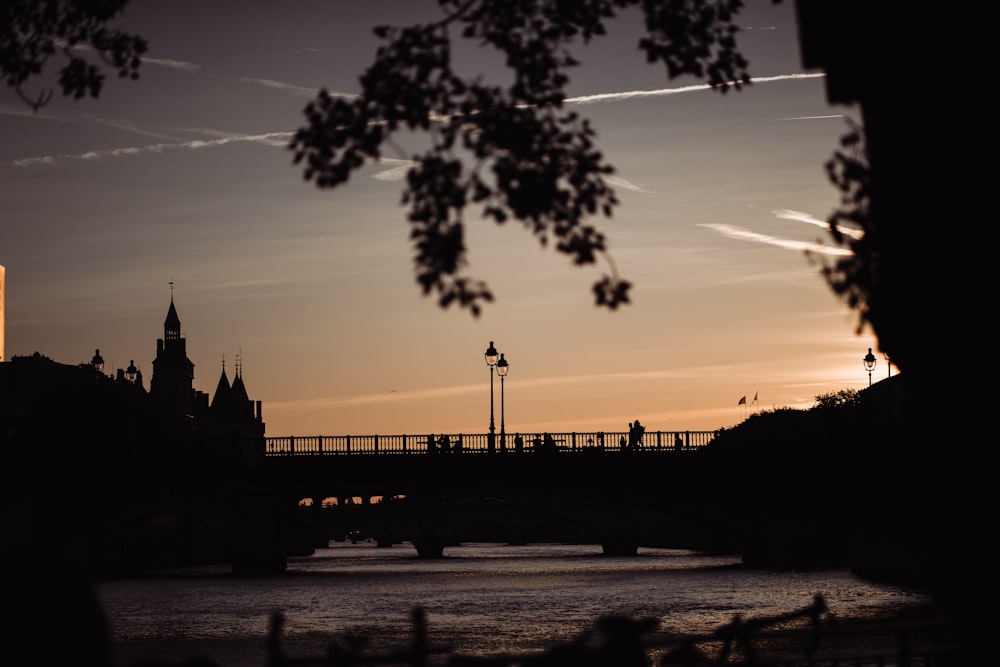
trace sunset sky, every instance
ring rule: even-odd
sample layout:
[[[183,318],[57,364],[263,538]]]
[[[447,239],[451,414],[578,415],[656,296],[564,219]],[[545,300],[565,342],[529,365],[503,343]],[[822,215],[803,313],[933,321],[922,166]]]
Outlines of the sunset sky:
[[[745,395],[749,410],[810,406],[819,394],[869,385],[861,357],[878,343],[870,333],[855,334],[857,318],[828,288],[803,249],[835,250],[822,223],[838,201],[823,169],[855,109],[826,104],[822,74],[802,68],[792,1],[750,0],[739,39],[756,84],[721,96],[688,79],[669,81],[662,67],[648,66],[637,48],[639,19],[631,13],[615,23],[609,36],[576,53],[583,64],[572,73],[571,104],[594,123],[601,149],[618,171],[613,182],[621,204],[611,220],[598,220],[620,274],[633,283],[632,304],[613,313],[594,306],[590,288],[606,267],[574,267],[566,257],[545,249],[517,223],[499,227],[468,214],[469,274],[487,282],[498,299],[477,319],[461,309],[442,310],[416,287],[401,195],[406,156],[362,169],[346,187],[324,192],[305,182],[286,145],[319,87],[350,95],[377,48],[372,26],[436,20],[440,12],[431,1],[134,2],[115,25],[148,38],[150,49],[137,82],[109,78],[100,99],[75,101],[57,96],[36,115],[8,89],[0,89],[0,264],[6,267],[6,357],[38,352],[62,363],[86,362],[99,347],[111,373],[134,360],[148,381],[172,291],[199,390],[213,392],[223,366],[232,380],[238,356],[251,399],[262,400],[267,436],[487,432],[490,415],[490,373],[483,356],[491,340],[511,364],[502,392],[506,432],[620,430],[637,417],[651,430],[708,430],[734,425],[747,413],[737,402]],[[459,63],[504,83],[495,55],[463,44]],[[501,423],[501,383],[494,378],[495,423]],[[875,381],[888,375],[879,353]]]

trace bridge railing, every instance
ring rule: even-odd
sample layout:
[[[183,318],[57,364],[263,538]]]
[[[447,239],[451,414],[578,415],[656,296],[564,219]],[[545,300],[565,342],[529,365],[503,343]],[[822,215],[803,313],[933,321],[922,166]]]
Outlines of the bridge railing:
[[[439,444],[446,437],[448,453],[478,454],[534,452],[542,448],[543,433],[520,433],[524,443],[519,450],[515,443],[516,434],[497,434],[491,438],[490,434],[375,435],[293,436],[265,437],[265,456],[334,455],[369,455],[378,454],[395,455],[433,452],[443,454],[446,450]],[[687,451],[699,449],[709,444],[716,435],[717,431],[646,431],[636,451]],[[623,450],[620,441],[628,435],[623,432],[571,432],[567,433],[551,433],[558,452],[566,454]],[[432,448],[429,443],[429,439],[435,444]]]

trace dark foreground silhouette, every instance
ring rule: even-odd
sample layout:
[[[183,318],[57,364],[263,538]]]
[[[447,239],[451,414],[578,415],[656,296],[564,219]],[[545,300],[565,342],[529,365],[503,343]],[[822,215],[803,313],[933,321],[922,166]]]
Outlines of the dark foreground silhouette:
[[[952,659],[948,624],[930,618],[844,624],[838,623],[828,610],[822,596],[817,594],[810,605],[781,615],[745,619],[739,615],[712,633],[701,635],[665,635],[657,632],[657,619],[619,616],[598,617],[593,626],[573,639],[539,653],[465,656],[454,653],[448,645],[430,645],[427,635],[427,619],[421,607],[412,611],[413,634],[411,645],[383,651],[369,649],[367,637],[345,635],[332,639],[324,656],[289,656],[282,649],[281,634],[285,619],[281,613],[273,614],[267,646],[267,665],[412,665],[446,664],[451,666],[502,667],[577,667],[581,666],[638,667],[651,666],[706,667],[710,665],[826,665],[851,664],[856,666],[896,664],[948,665]]]

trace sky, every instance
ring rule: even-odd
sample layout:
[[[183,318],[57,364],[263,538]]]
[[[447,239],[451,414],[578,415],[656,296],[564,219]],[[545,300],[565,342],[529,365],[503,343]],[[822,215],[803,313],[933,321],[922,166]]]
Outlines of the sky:
[[[590,288],[607,267],[577,267],[516,224],[497,226],[467,211],[468,274],[488,283],[496,298],[477,319],[462,309],[443,310],[416,285],[401,193],[406,154],[364,167],[344,187],[324,191],[305,181],[286,145],[319,88],[352,95],[377,46],[373,26],[434,21],[441,12],[430,0],[215,2],[133,0],[114,25],[146,37],[150,46],[136,82],[109,77],[99,100],[56,97],[35,114],[10,90],[0,89],[0,264],[6,268],[5,358],[37,352],[65,364],[87,363],[99,348],[110,373],[134,361],[148,382],[170,300],[174,299],[199,391],[213,393],[223,369],[231,381],[239,367],[251,399],[261,401],[267,436],[487,432],[491,419],[508,433],[621,431],[638,418],[650,432],[730,428],[758,410],[811,407],[818,395],[869,386],[861,357],[878,343],[871,331],[857,333],[857,316],[831,292],[805,249],[837,253],[823,222],[839,201],[823,169],[856,109],[827,104],[822,73],[802,67],[793,2],[749,1],[738,38],[756,82],[740,91],[716,93],[690,78],[671,80],[637,50],[639,16],[627,13],[613,23],[609,35],[576,52],[582,65],[571,72],[569,105],[592,120],[600,149],[617,170],[612,183],[621,203],[611,219],[597,219],[619,274],[633,284],[631,304],[612,312],[594,305]],[[463,68],[505,83],[496,55],[466,43],[456,49]],[[502,383],[483,360],[491,340],[511,365]],[[894,372],[879,353],[875,381]]]

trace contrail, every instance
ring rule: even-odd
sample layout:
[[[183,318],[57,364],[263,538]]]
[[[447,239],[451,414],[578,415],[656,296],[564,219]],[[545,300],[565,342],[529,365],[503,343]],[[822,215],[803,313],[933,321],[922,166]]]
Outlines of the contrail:
[[[731,225],[723,224],[703,224],[702,226],[713,230],[729,238],[765,244],[792,250],[805,251],[813,253],[834,256],[850,256],[854,254],[849,250],[814,242],[806,242],[790,239],[781,238],[755,232]]]
[[[41,165],[51,165],[63,160],[89,160],[137,155],[147,153],[159,153],[167,150],[186,149],[199,149],[240,142],[261,143],[271,145],[279,139],[286,141],[293,133],[289,131],[267,133],[255,135],[237,135],[211,140],[196,140],[179,143],[164,143],[114,149],[89,151],[84,153],[26,158],[14,161],[10,164],[16,167],[27,167]]]
[[[615,101],[640,97],[653,97],[712,90],[712,86],[705,84],[698,84],[673,88],[639,91],[631,91],[597,94],[565,99],[566,103],[585,104]],[[823,77],[825,73],[797,73],[792,74],[753,78],[751,84],[788,80],[809,79]]]
[[[831,227],[827,221],[818,219],[806,213],[787,209],[780,209],[771,212],[779,218],[803,222],[817,226],[829,231]],[[858,239],[864,237],[864,231],[856,228],[841,226],[837,226],[842,234],[851,238]]]
[[[197,149],[223,145],[235,142],[252,142],[272,144],[279,139],[286,140],[293,135],[291,131],[251,135],[237,135],[209,141],[201,140],[177,143],[164,143],[83,153],[25,158],[13,161],[11,166],[24,167],[55,164],[64,160],[87,160],[162,152],[171,149]],[[708,84],[695,85],[644,91],[629,91],[599,94],[570,98],[565,102],[575,104],[587,104],[618,101],[641,97],[652,97],[711,90]],[[752,82],[757,83],[824,77],[824,73],[797,73],[755,78]],[[304,88],[272,80],[244,78],[244,81],[301,94]],[[197,69],[198,65],[176,61],[158,60],[155,64],[183,69]],[[397,168],[375,175],[382,180],[398,180],[405,171]],[[629,189],[640,190],[637,186],[625,182],[618,184]]]

